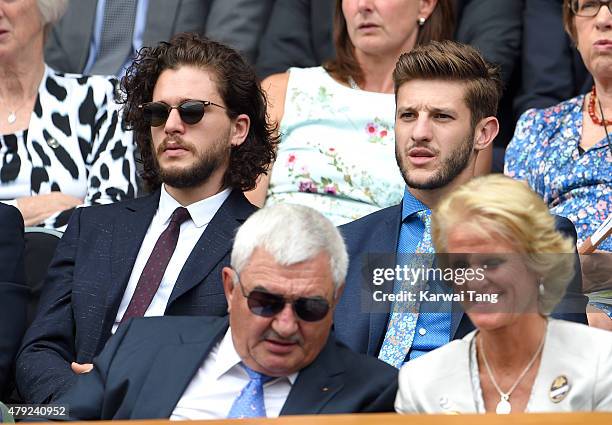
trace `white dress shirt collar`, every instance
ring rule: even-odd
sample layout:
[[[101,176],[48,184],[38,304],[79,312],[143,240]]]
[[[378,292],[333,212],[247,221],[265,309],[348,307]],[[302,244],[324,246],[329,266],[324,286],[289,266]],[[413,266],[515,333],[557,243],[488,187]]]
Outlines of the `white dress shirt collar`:
[[[187,206],[186,207],[195,226],[199,228],[207,225],[212,219],[221,206],[229,196],[232,189],[228,188],[212,196],[196,202]],[[164,184],[162,184],[159,204],[158,209],[158,216],[161,222],[168,224],[171,216],[175,209],[182,206],[179,202],[174,199],[167,191]]]
[[[240,370],[247,376],[246,371],[239,365],[242,361],[240,357],[236,351],[234,346],[231,332],[231,328],[229,328],[221,341],[216,356],[216,361],[213,367],[214,378],[218,380],[222,376],[227,373],[235,367]],[[291,385],[293,385],[298,375],[298,371],[286,377],[289,381]]]

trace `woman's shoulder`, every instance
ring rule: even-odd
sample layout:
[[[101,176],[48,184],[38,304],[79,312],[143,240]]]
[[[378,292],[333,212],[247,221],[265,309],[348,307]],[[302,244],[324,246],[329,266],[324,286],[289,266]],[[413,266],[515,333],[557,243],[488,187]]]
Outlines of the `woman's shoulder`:
[[[608,351],[612,350],[612,332],[604,330],[578,323],[562,320],[551,319],[549,322],[551,337],[558,341],[571,341],[572,346],[582,349],[586,347],[598,347]]]
[[[288,69],[287,73],[293,75],[298,75],[325,76],[329,76],[328,72],[327,72],[323,66],[317,66],[313,67],[308,67],[304,68],[296,67],[292,67]]]
[[[569,99],[552,106],[544,108],[533,108],[526,111],[520,117],[519,122],[530,121],[535,121],[535,124],[543,124],[546,126],[556,126],[557,124],[565,121],[567,117],[575,114],[581,112],[584,99],[584,95],[579,95],[579,96]]]
[[[89,75],[74,73],[64,73],[47,66],[47,70],[48,76],[57,81],[61,81],[67,84],[90,85],[106,85],[110,84],[114,85],[118,83],[118,78],[111,75]]]
[[[350,89],[341,84],[322,66],[304,68],[292,67],[287,72],[288,80],[290,80],[290,84],[302,87],[327,87],[328,89],[335,88]]]
[[[417,358],[406,363],[400,370],[400,376],[408,377],[412,380],[425,376],[430,380],[435,376],[446,377],[457,372],[461,368],[464,373],[468,371],[470,342],[473,337],[474,331],[462,339],[453,340],[446,344]]]
[[[62,73],[47,66],[47,81],[45,84],[46,89],[51,92],[56,91],[82,91],[87,92],[91,89],[95,93],[101,92],[112,93],[115,97],[118,96],[119,82],[117,78],[113,76],[93,75],[89,75],[70,73]]]

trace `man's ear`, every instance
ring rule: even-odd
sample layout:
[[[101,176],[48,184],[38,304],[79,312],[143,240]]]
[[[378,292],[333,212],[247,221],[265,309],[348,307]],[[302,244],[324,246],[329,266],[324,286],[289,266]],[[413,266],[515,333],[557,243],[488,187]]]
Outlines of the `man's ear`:
[[[334,299],[334,303],[333,307],[335,308],[337,305],[343,293],[343,291],[345,286],[344,284],[335,290],[334,294],[335,298]]]
[[[474,135],[474,149],[478,151],[484,150],[492,144],[495,138],[499,132],[499,123],[496,117],[485,117],[477,124]]]
[[[234,274],[235,274],[234,270],[229,267],[224,267],[222,270],[222,274],[223,286],[226,299],[228,306],[228,312],[230,312],[233,297],[235,296],[235,292],[236,288],[234,284]]]
[[[250,127],[250,117],[245,114],[241,114],[232,120],[232,129],[231,133],[230,142],[232,146],[238,146],[242,144],[245,140],[248,134]]]

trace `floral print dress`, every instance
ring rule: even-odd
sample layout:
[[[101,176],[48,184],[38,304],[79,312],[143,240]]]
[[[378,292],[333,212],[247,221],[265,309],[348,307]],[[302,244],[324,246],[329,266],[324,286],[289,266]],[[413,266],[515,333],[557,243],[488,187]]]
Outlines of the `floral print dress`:
[[[552,107],[540,110],[532,109],[525,112],[521,117],[517,125],[514,136],[507,149],[505,160],[505,174],[511,177],[527,181],[530,187],[544,198],[552,213],[566,217],[574,223],[577,231],[579,245],[597,229],[612,212],[612,149],[606,137],[584,152],[579,147],[582,131],[584,94]],[[610,237],[599,246],[601,250],[612,251],[612,239]]]
[[[282,138],[271,176],[266,205],[286,202],[306,205],[317,209],[338,226],[384,208],[401,202],[405,184],[395,160],[394,120],[395,104],[393,95],[363,91],[349,88],[338,83],[321,67],[303,69],[295,68],[290,69],[284,112],[280,127]]]

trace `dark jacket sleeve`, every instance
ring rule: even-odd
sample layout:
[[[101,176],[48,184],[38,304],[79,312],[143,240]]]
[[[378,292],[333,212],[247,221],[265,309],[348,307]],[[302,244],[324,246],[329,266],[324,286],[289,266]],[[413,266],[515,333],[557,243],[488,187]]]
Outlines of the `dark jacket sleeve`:
[[[394,412],[394,404],[396,396],[398,389],[398,380],[396,376],[393,380],[390,380],[388,386],[381,391],[377,397],[372,400],[362,411],[362,413],[383,412]]]
[[[93,361],[94,367],[91,372],[79,375],[73,380],[73,385],[68,390],[56,400],[56,404],[68,406],[69,410],[69,417],[65,420],[100,420],[102,417],[103,409],[112,406],[119,406],[122,404],[117,400],[110,401],[105,400],[107,377],[116,353],[121,344],[131,328],[133,321],[132,319],[125,324],[119,327],[116,333],[109,339],[102,352]]]
[[[309,67],[318,66],[335,55],[331,28],[333,19],[333,2],[326,0],[284,0],[275,2],[267,27],[260,43],[259,53],[256,65],[258,76],[262,79],[272,74],[284,72],[291,67]],[[322,34],[313,34],[315,25],[320,30]]]
[[[508,83],[519,57],[521,44],[522,26],[522,16],[523,0],[465,0],[459,17],[456,35],[457,41],[469,44],[478,49],[488,61],[498,64],[501,68],[504,83]]]
[[[65,233],[59,242],[44,284],[36,317],[26,334],[18,356],[16,373],[18,390],[27,403],[45,403],[55,398],[71,385],[76,375],[71,371],[70,363],[76,360],[75,349],[75,324],[71,300],[74,265],[77,255],[77,245],[79,234],[79,225],[82,209],[77,209],[72,216]]]
[[[531,108],[544,108],[555,105],[564,100],[572,98],[588,89],[592,83],[592,79],[584,66],[580,57],[563,27],[562,12],[563,0],[526,0],[523,18],[524,23],[522,56],[521,63],[522,87],[514,103],[514,110],[516,117]]]
[[[26,324],[26,315],[29,291],[25,283],[24,256],[24,224],[20,213],[15,207],[0,204],[0,398],[7,389],[6,387],[11,379],[14,358],[21,341]]]

